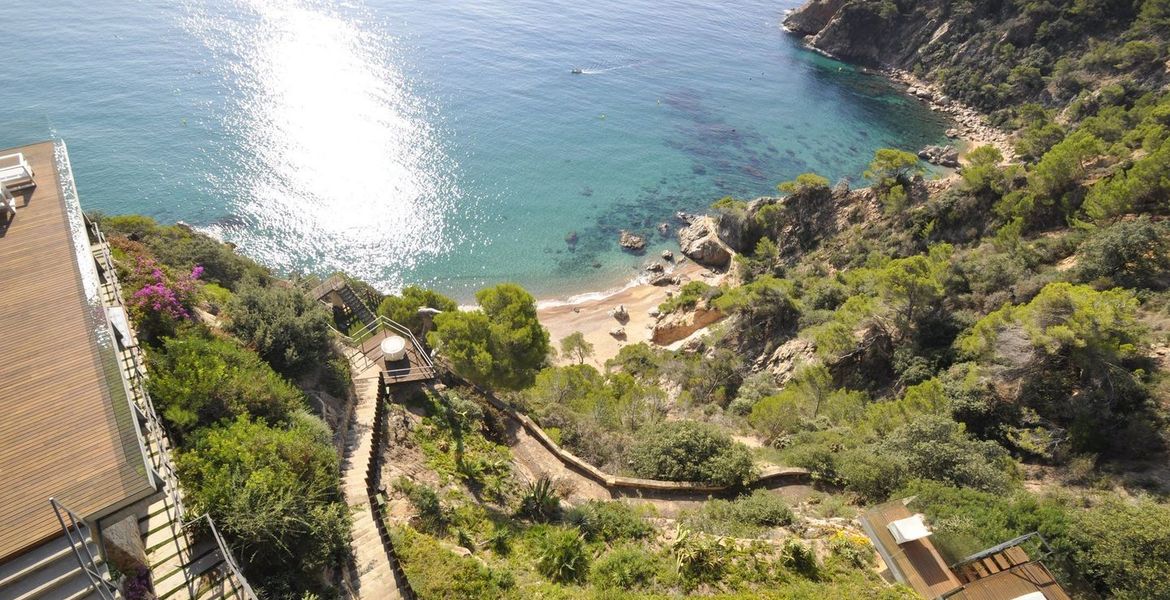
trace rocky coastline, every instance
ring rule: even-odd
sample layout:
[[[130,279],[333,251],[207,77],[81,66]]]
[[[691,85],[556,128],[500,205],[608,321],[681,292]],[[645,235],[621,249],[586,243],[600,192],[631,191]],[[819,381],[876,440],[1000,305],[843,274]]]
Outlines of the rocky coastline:
[[[804,5],[789,12],[780,26],[789,34],[801,37],[809,49],[838,60],[858,64],[863,71],[880,75],[906,88],[906,93],[927,105],[931,110],[948,116],[955,125],[947,132],[948,137],[959,142],[961,153],[982,145],[991,145],[1000,150],[1007,162],[1016,158],[1009,134],[989,124],[982,112],[947,95],[939,84],[924,79],[896,64],[906,64],[904,52],[874,42],[865,44],[857,41],[876,38],[871,30],[868,35],[854,35],[858,29],[870,26],[877,27],[877,23],[868,23],[868,15],[862,11],[853,11],[845,0],[808,0]],[[947,28],[945,24],[935,30],[906,32],[915,38],[927,35],[936,37],[946,33]],[[898,61],[892,58],[899,57],[904,60]]]

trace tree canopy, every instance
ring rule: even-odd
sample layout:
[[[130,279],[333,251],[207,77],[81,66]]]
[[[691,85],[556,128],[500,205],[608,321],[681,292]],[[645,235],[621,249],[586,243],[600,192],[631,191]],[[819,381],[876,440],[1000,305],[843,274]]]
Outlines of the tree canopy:
[[[435,317],[436,330],[430,333],[428,339],[437,349],[451,361],[455,371],[477,384],[503,389],[521,389],[533,383],[536,374],[545,363],[549,353],[549,335],[537,319],[535,299],[519,286],[512,284],[501,284],[479,291],[476,296],[482,310],[445,312]]]

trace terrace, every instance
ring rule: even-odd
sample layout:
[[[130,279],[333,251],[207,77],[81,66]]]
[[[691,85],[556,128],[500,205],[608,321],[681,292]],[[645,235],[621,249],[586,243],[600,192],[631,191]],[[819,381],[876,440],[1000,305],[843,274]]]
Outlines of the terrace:
[[[353,291],[342,277],[334,275],[309,292],[310,297],[333,309],[337,321],[343,328],[353,330],[349,335],[335,329],[349,348],[347,358],[358,367],[363,376],[376,377],[380,371],[387,382],[392,384],[428,380],[434,378],[436,373],[433,363],[424,346],[408,328],[385,317],[374,313]]]
[[[894,501],[872,508],[861,517],[862,527],[887,566],[889,578],[907,585],[925,598],[956,600],[1070,600],[1067,594],[1042,562],[1032,559],[1021,545],[1037,538],[1043,546],[1043,539],[1037,534],[1029,534],[977,553],[949,566],[930,539],[932,534],[920,515],[913,514],[906,506],[911,500]]]
[[[16,184],[16,192],[4,196],[15,200],[0,231],[0,351],[0,401],[7,412],[0,424],[0,597],[20,599],[114,600],[122,595],[112,567],[124,574],[147,572],[155,594],[175,600],[215,597],[256,600],[209,516],[186,516],[167,437],[148,393],[142,356],[122,298],[110,249],[100,231],[82,216],[64,143],[45,142],[13,149],[0,159],[0,180]]]

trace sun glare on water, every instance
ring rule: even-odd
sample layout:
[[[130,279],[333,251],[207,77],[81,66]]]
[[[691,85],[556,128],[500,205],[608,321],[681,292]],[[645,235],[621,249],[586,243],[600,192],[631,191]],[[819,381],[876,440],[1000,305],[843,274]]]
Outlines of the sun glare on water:
[[[445,218],[457,193],[451,175],[452,166],[439,149],[424,106],[393,62],[393,49],[382,33],[369,31],[365,17],[319,3],[278,0],[240,0],[229,17],[202,7],[190,9],[191,28],[222,62],[227,92],[224,129],[237,138],[224,146],[242,166],[228,184],[233,205],[224,209],[233,216],[220,232],[251,255],[273,266],[293,270],[313,265],[320,271],[343,270],[391,288],[400,285],[397,274],[448,247]]]

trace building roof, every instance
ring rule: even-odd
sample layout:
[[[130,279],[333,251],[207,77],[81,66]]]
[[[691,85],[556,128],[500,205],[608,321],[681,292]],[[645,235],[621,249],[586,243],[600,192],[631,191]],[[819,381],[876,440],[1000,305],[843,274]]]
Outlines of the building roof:
[[[872,508],[861,517],[863,527],[896,579],[908,585],[925,598],[936,598],[961,586],[961,582],[949,568],[928,537],[912,540],[900,545],[895,540],[888,527],[893,522],[913,516],[902,501],[895,501]]]
[[[153,492],[117,358],[112,333],[100,300],[98,279],[63,144],[44,142],[3,151],[23,153],[34,171],[35,188],[17,192],[17,214],[9,220],[0,215],[0,561],[63,533],[48,500],[52,496],[82,517],[103,516]]]

